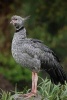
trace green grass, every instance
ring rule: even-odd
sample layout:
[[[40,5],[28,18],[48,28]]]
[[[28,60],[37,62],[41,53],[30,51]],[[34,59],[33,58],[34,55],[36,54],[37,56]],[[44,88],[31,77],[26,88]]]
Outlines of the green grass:
[[[0,94],[0,100],[10,100],[11,94],[11,92],[6,92],[2,90],[1,89],[2,92]]]
[[[42,96],[43,100],[44,100],[45,97],[46,99],[47,100],[67,100],[67,83],[64,85],[59,85],[61,84],[57,85],[52,84],[50,80],[47,79],[43,80],[42,78],[42,81],[39,85],[38,87],[40,88],[40,91],[39,91]]]
[[[40,79],[43,81],[38,85],[38,93],[42,96],[42,100],[67,100],[67,83],[64,85],[62,85],[58,84],[60,85],[55,85],[51,83],[51,81],[46,78],[44,81],[41,77]],[[0,94],[0,100],[13,100],[11,99],[10,99],[12,95],[11,96],[11,92],[6,92],[2,90],[2,92]],[[15,92],[16,93],[18,93],[18,95],[20,93],[21,95],[20,91],[19,93],[17,91],[16,89]],[[27,90],[27,92],[28,92],[28,91]]]

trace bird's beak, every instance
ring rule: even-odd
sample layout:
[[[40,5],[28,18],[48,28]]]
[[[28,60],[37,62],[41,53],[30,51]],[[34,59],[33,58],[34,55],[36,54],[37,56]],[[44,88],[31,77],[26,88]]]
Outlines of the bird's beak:
[[[14,26],[14,22],[15,23],[13,19],[12,21],[11,19],[10,24],[13,24]]]
[[[10,24],[14,23],[12,22],[14,21],[10,21]]]

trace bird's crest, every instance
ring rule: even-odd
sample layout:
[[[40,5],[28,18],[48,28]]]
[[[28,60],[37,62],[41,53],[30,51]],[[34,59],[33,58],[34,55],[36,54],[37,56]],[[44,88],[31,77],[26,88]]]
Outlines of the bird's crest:
[[[30,18],[30,15],[24,18],[25,21]]]

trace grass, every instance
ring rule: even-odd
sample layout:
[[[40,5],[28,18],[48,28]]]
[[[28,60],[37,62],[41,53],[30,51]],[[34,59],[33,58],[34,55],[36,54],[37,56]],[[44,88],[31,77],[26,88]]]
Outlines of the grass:
[[[10,100],[11,94],[11,92],[6,92],[2,90],[1,89],[2,92],[0,94],[0,100]]]
[[[67,100],[67,83],[64,85],[62,85],[58,84],[60,85],[55,85],[51,83],[51,81],[46,78],[45,80],[41,78],[39,78],[43,81],[38,85],[38,93],[42,96],[42,100]],[[12,100],[14,99],[10,99],[12,95],[11,96],[11,92],[6,92],[2,90],[1,89],[2,92],[0,94],[0,100]],[[15,91],[15,95],[17,92],[19,95],[20,91],[19,94],[16,89]]]
[[[67,84],[63,85],[57,84],[59,85],[55,85],[51,83],[51,81],[46,78],[44,81],[42,78],[42,81],[39,85],[38,87],[41,88],[39,90],[41,91],[39,91],[43,99],[44,100],[45,97],[46,99],[47,100],[67,100]]]

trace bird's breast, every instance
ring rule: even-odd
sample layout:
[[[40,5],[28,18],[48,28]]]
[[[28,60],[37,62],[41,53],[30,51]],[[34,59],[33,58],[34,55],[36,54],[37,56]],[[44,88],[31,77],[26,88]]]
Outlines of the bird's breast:
[[[22,40],[17,37],[14,37],[12,41],[11,51],[12,53],[13,58],[17,61],[15,62],[18,62],[20,54],[21,54],[22,51],[23,53],[22,44]]]

